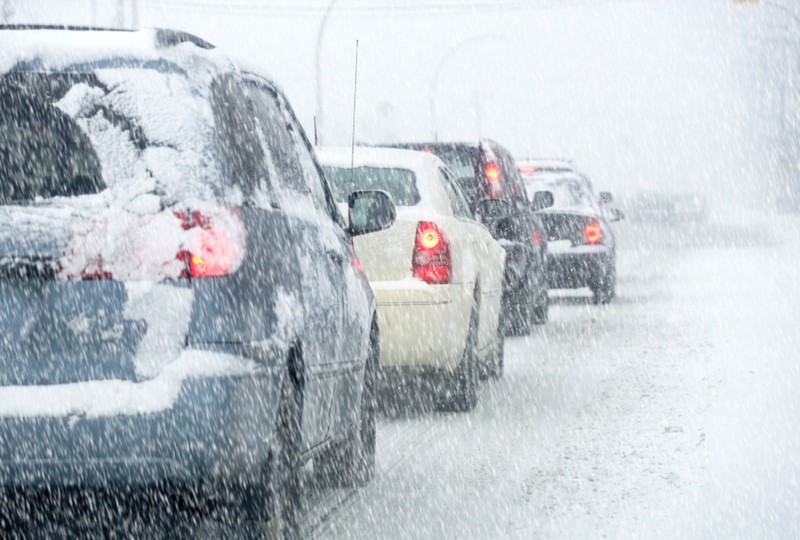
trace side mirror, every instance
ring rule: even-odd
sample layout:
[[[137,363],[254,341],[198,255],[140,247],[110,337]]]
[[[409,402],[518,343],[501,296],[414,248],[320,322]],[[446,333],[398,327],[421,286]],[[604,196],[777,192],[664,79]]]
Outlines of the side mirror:
[[[551,191],[538,191],[536,193],[535,191],[531,204],[532,211],[536,211],[552,207],[554,203],[554,197]]]
[[[625,215],[620,209],[616,208],[611,208],[607,210],[608,219],[610,222],[614,222],[619,221],[625,219]]]
[[[598,195],[598,200],[601,205],[608,204],[612,203],[614,199],[613,195],[611,192],[605,191],[601,191]]]
[[[386,191],[372,190],[363,190],[350,193],[348,200],[348,211],[349,233],[353,237],[385,230],[394,224],[396,217],[396,209],[390,195]]]

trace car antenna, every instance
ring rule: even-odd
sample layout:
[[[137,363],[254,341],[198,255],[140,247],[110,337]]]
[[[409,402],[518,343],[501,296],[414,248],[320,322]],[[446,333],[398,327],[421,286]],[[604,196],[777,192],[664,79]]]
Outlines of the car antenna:
[[[354,163],[355,141],[356,117],[357,90],[358,70],[358,57],[359,39],[356,40],[355,63],[354,88],[353,110],[352,127],[351,152],[351,185],[353,185],[354,179]]]

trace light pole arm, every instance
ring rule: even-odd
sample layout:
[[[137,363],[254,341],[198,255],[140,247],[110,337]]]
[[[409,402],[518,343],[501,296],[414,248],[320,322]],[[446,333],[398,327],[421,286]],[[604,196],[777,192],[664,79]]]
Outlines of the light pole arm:
[[[324,12],[318,29],[316,42],[315,59],[316,105],[316,121],[319,145],[321,145],[324,131],[323,128],[323,110],[321,66],[321,52],[324,34],[330,16],[335,6],[339,0],[331,0]]]
[[[488,34],[467,39],[460,42],[451,47],[443,56],[436,67],[430,83],[429,92],[429,108],[431,121],[431,125],[433,130],[434,142],[438,142],[438,135],[436,107],[436,88],[440,74],[447,61],[467,46],[479,42],[506,38],[504,34]]]

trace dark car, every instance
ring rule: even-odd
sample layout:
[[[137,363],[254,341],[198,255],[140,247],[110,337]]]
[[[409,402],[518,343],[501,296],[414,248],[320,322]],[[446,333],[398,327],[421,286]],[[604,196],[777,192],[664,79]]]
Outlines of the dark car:
[[[531,324],[543,324],[547,322],[549,303],[547,290],[546,263],[546,240],[543,224],[527,199],[523,183],[515,162],[509,151],[491,139],[474,143],[409,143],[389,145],[434,153],[446,163],[453,173],[472,209],[496,239],[500,241],[507,253],[507,265],[504,283],[503,302],[504,323],[509,333],[524,334],[528,332]]]
[[[0,486],[8,493],[78,487],[84,489],[170,485],[233,504],[233,512],[292,531],[297,525],[300,464],[314,458],[317,470],[344,485],[367,482],[374,471],[376,365],[379,347],[375,300],[351,250],[351,236],[390,226],[395,210],[385,193],[363,192],[350,197],[350,211],[361,228],[346,230],[310,146],[285,97],[268,79],[240,71],[221,53],[195,36],[166,30],[108,31],[62,28],[4,27],[0,31],[3,60],[0,76],[0,329]]]
[[[545,193],[552,206],[538,211],[547,230],[548,246],[548,279],[550,288],[578,288],[587,287],[592,291],[594,303],[609,303],[615,294],[616,278],[616,246],[613,231],[608,222],[624,218],[622,212],[615,208],[606,207],[614,199],[609,192],[601,192],[599,197],[595,196],[591,183],[587,177],[576,172],[568,173],[560,172],[552,173],[540,171],[523,176],[529,197],[533,202]]]

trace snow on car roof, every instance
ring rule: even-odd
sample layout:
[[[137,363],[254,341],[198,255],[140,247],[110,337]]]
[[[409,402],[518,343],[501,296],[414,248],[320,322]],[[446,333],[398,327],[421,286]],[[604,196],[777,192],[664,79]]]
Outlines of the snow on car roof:
[[[4,73],[22,64],[31,63],[48,71],[62,69],[79,64],[92,63],[111,58],[135,58],[141,60],[153,60],[167,58],[182,63],[201,52],[202,57],[223,67],[232,66],[230,61],[221,51],[209,49],[210,43],[201,48],[196,43],[206,43],[188,34],[157,29],[144,29],[135,31],[100,29],[76,29],[53,27],[31,27],[21,26],[0,28],[0,73]],[[178,39],[165,39],[165,35]]]
[[[411,170],[417,178],[417,187],[420,197],[420,202],[414,207],[421,208],[440,208],[443,202],[441,198],[447,196],[438,189],[440,183],[434,180],[437,169],[446,167],[440,158],[428,153],[404,149],[373,147],[355,147],[353,167],[397,168]],[[316,153],[321,164],[332,167],[351,168],[351,148],[346,147],[317,148]]]

